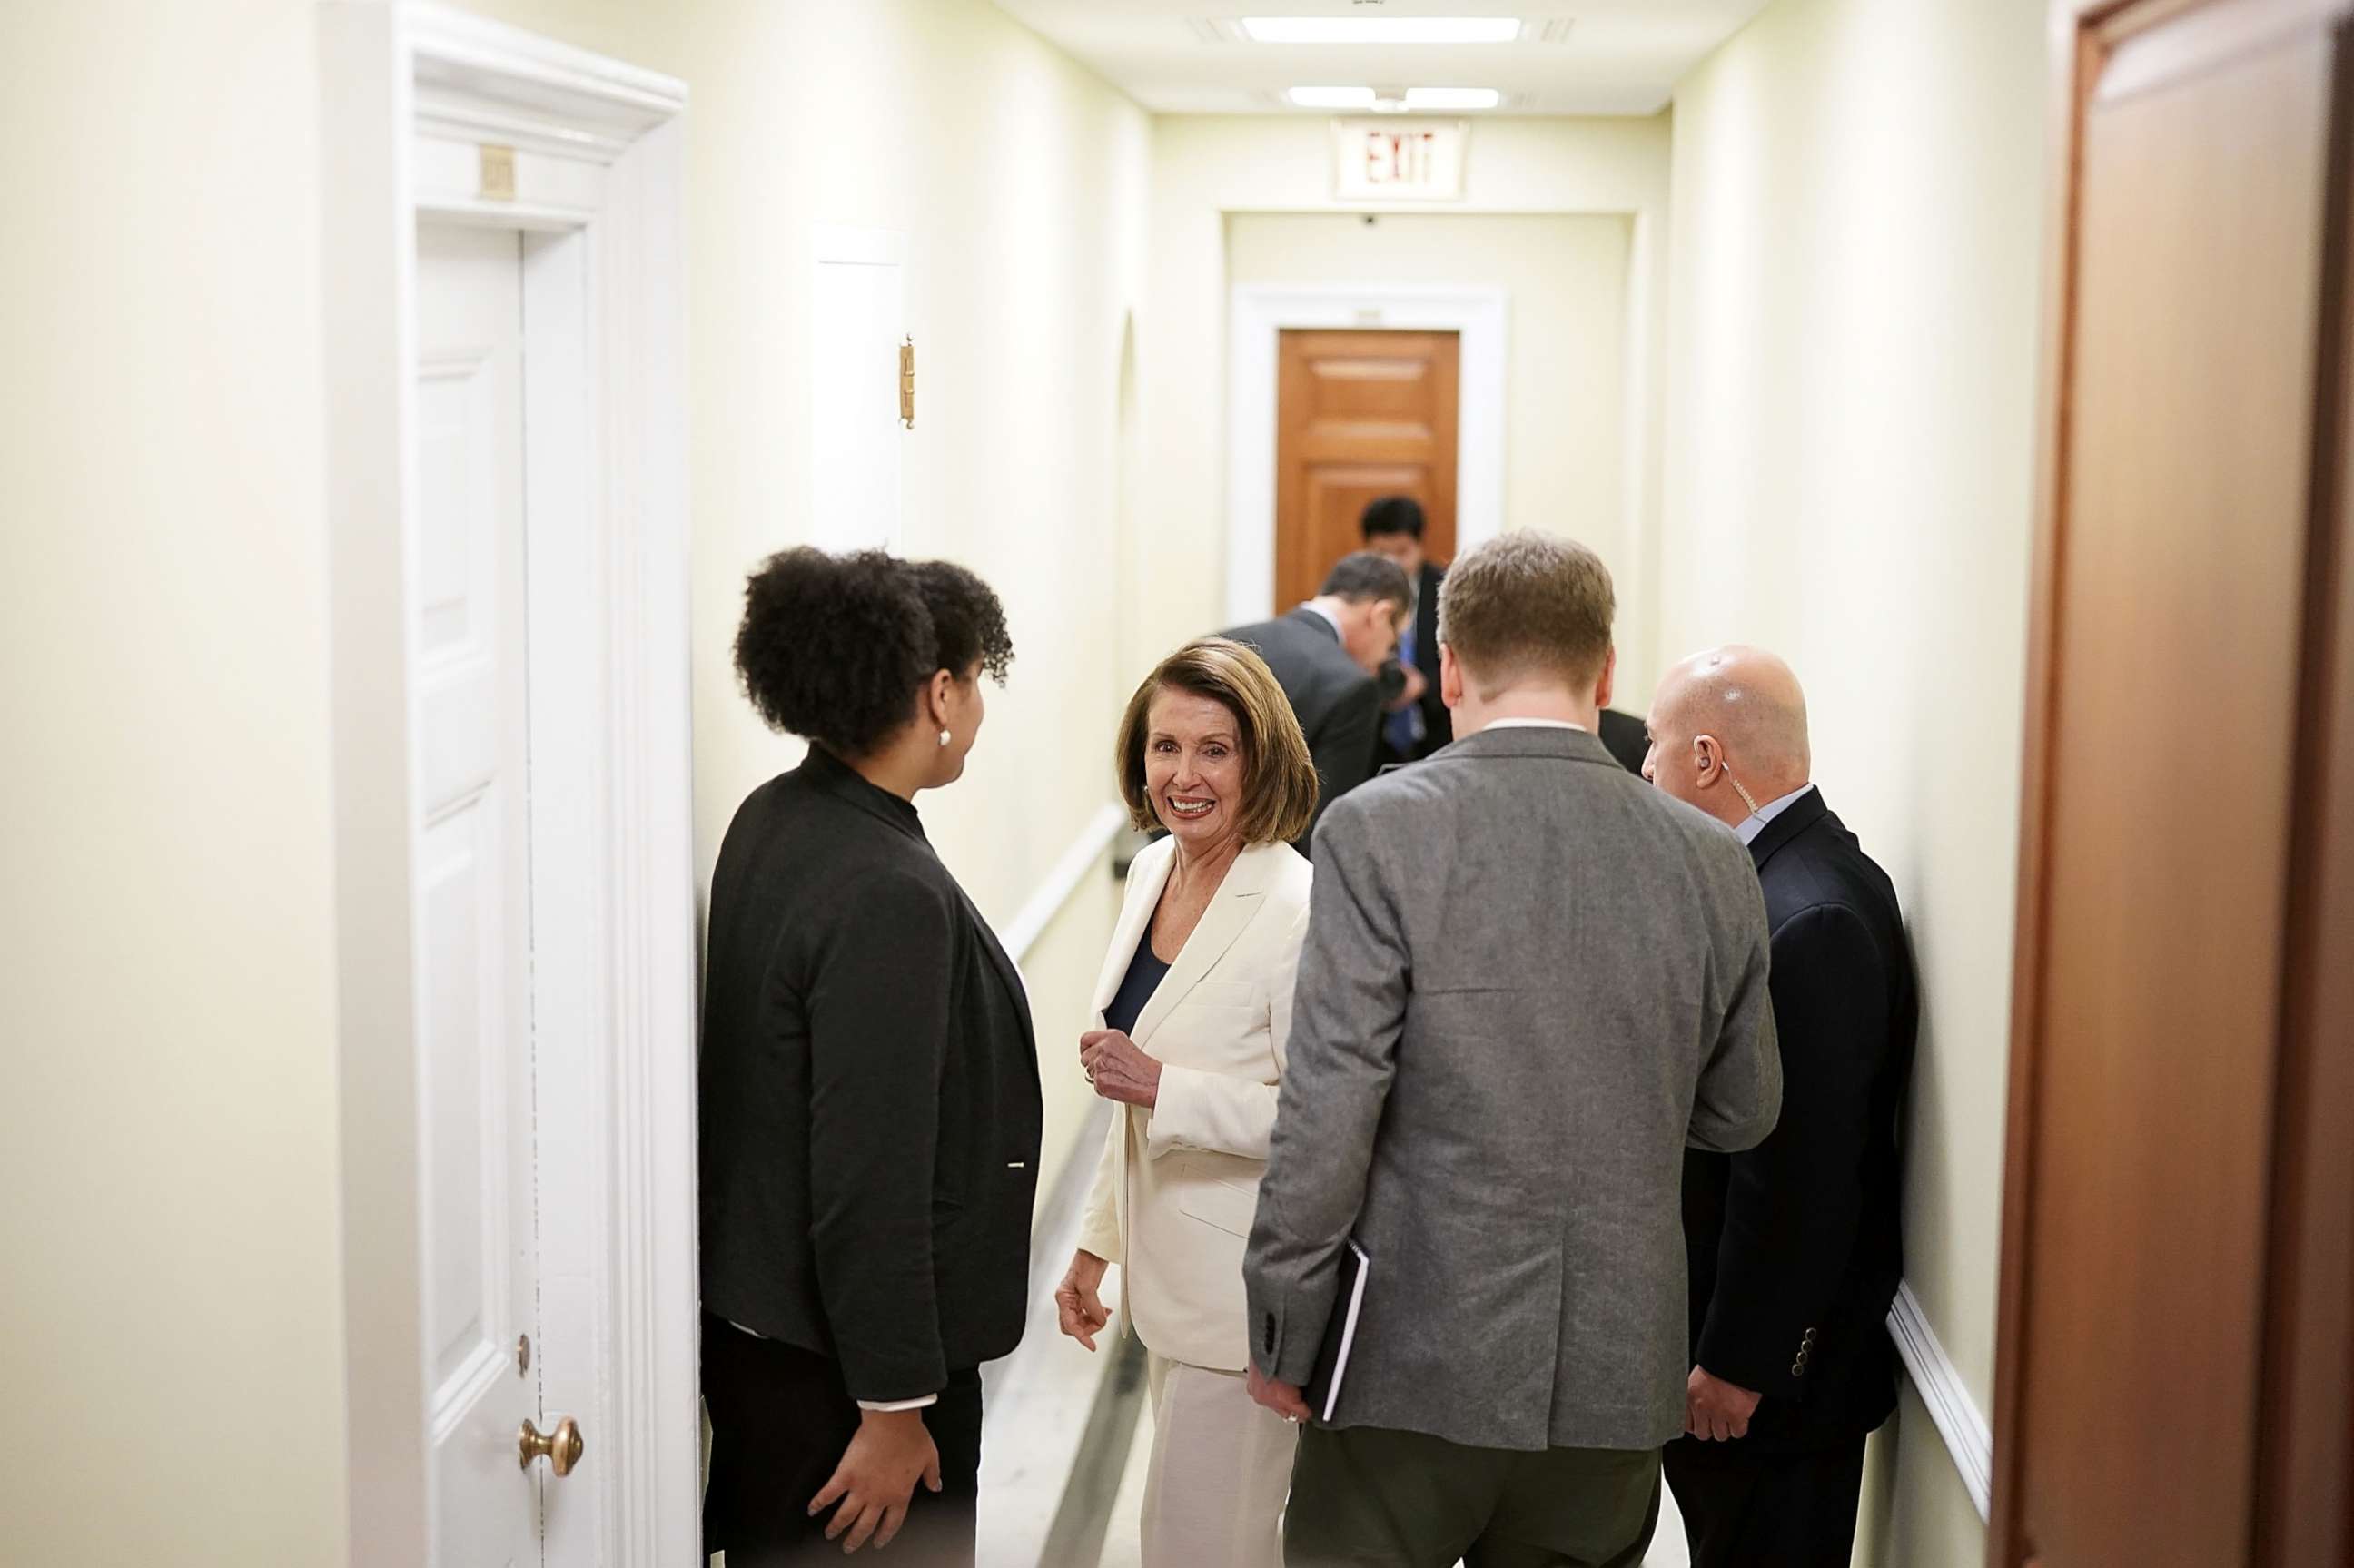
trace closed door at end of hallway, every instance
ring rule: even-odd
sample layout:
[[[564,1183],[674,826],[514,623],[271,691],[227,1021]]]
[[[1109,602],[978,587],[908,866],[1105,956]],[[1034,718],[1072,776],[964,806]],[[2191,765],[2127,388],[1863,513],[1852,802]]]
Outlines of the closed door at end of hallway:
[[[1413,496],[1426,514],[1426,549],[1435,561],[1451,560],[1455,548],[1459,336],[1454,332],[1286,330],[1280,335],[1278,364],[1276,614],[1314,595],[1334,561],[1360,546],[1358,522],[1367,503],[1393,493]]]

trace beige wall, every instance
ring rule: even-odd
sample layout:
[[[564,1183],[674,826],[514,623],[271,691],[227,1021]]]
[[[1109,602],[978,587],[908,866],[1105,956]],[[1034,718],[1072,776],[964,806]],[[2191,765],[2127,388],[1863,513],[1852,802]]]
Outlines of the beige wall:
[[[929,834],[988,916],[1006,925],[1114,789],[1105,757],[1127,684],[1106,650],[1121,624],[1119,483],[1121,346],[1141,288],[1150,147],[1148,118],[1122,95],[981,0],[704,0],[678,8],[598,0],[473,0],[473,9],[679,77],[688,84],[696,838],[705,878],[734,807],[754,785],[798,759],[799,747],[764,730],[739,696],[729,656],[745,572],[769,553],[809,538],[811,250],[818,226],[887,228],[906,234],[907,321],[918,348],[918,418],[906,440],[903,497],[906,553],[957,558],[980,571],[1003,597],[1018,653],[1009,688],[990,693],[990,714],[966,779],[919,801]],[[1075,1035],[1087,999],[1062,994],[1075,963],[1060,952],[1030,966],[1045,1068],[1076,1075],[1076,1056],[1048,1036]],[[1109,921],[1090,939],[1058,922],[1057,943],[1098,948],[1081,966],[1090,985]],[[1061,1113],[1047,1129],[1046,1180],[1077,1124]]]
[[[1356,214],[1235,214],[1227,222],[1230,283],[1450,283],[1500,287],[1507,291],[1505,525],[1604,540],[1617,537],[1623,517],[1627,288],[1632,226],[1628,217],[1379,215],[1371,224]]]
[[[311,0],[226,0],[204,7],[99,1],[7,8],[0,28],[0,184],[11,226],[0,257],[0,727],[9,737],[0,778],[0,1080],[5,1083],[0,1156],[0,1559],[22,1564],[325,1564],[342,1560],[344,1485],[323,507]]]
[[[1154,121],[1150,260],[1140,337],[1146,488],[1133,575],[1140,608],[1121,651],[1131,669],[1187,637],[1225,623],[1226,325],[1230,282],[1226,228],[1229,214],[1363,212],[1364,205],[1335,202],[1327,122],[1307,117],[1166,117]],[[1448,215],[1611,215],[1627,224],[1617,508],[1603,534],[1586,538],[1611,564],[1621,595],[1620,641],[1625,675],[1649,686],[1656,542],[1659,344],[1663,344],[1670,134],[1665,119],[1480,120],[1471,128],[1465,200],[1447,208]],[[1468,255],[1446,281],[1494,281],[1486,260]],[[1413,225],[1439,221],[1426,206],[1373,205],[1376,212],[1416,212]]]
[[[0,717],[16,738],[0,788],[9,822],[0,910],[9,1130],[0,1140],[7,1333],[0,1338],[0,1512],[10,1562],[324,1564],[342,1561],[345,1506],[333,927],[313,9],[311,0],[229,0],[199,8],[94,3],[11,8],[0,26],[5,188],[23,231],[0,251]],[[1150,131],[1140,110],[980,0],[724,0],[660,8],[605,0],[502,0],[481,10],[686,79],[690,88],[697,842],[706,869],[736,800],[795,753],[756,726],[736,694],[726,655],[745,567],[810,533],[806,369],[810,229],[825,223],[906,231],[909,321],[923,352],[922,416],[908,442],[907,545],[975,565],[1005,596],[1021,656],[964,784],[926,802],[933,836],[991,917],[1007,921],[1112,789],[1101,758],[1123,689],[1106,648],[1118,623],[1115,461],[1121,344],[1142,268]],[[1095,878],[1033,955],[1049,1070],[1066,1053],[1108,923],[1109,879]],[[1074,1126],[1081,1106],[1060,1082],[1049,1101]]]
[[[981,0],[705,0],[682,7],[645,7],[602,0],[474,0],[471,8],[684,78],[689,89],[697,838],[706,873],[732,810],[751,787],[795,759],[798,748],[762,729],[737,692],[729,652],[745,572],[767,554],[811,536],[808,361],[812,235],[821,225],[896,229],[907,235],[907,320],[919,354],[918,415],[903,469],[906,552],[958,558],[982,573],[1004,598],[1018,652],[1011,688],[991,694],[991,715],[965,781],[920,803],[944,854],[992,919],[1007,921],[1113,788],[1101,760],[1124,689],[1097,651],[1113,638],[1118,388],[1122,335],[1140,291],[1150,147],[1148,118],[1131,101]]]
[[[1680,86],[1674,107],[1674,228],[1660,659],[1729,639],[1761,641],[1791,657],[1809,690],[1819,782],[1895,880],[1912,928],[1925,1009],[1907,1128],[1907,1277],[1966,1383],[1990,1414],[2030,525],[2042,164],[2041,0],[1779,0]],[[1907,1402],[1891,1526],[1957,1516],[1936,1467],[1921,1462],[1935,1435]],[[1885,1531],[1861,1559],[1923,1568],[1977,1562],[1983,1549],[1973,1526],[1894,1546]]]

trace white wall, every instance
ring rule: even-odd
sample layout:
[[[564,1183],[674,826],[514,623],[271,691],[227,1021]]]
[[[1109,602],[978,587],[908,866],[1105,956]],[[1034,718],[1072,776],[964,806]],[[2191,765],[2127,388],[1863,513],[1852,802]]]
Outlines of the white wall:
[[[762,729],[737,693],[729,656],[745,571],[769,553],[810,538],[810,257],[819,226],[901,230],[907,238],[907,321],[918,352],[917,421],[905,440],[905,550],[957,558],[979,570],[1004,598],[1018,652],[1012,688],[994,698],[970,774],[956,789],[921,801],[930,832],[988,914],[1007,920],[1113,787],[1102,762],[1122,691],[1099,656],[1115,621],[1114,455],[1120,341],[1140,288],[1150,136],[1141,110],[982,0],[701,0],[685,7],[647,8],[599,0],[481,0],[471,8],[684,78],[690,92],[697,832],[706,871],[733,809],[752,786],[796,760],[796,748]]]
[[[1660,660],[1734,638],[1763,642],[1790,656],[1808,689],[1819,779],[1828,798],[1895,879],[1912,930],[1925,1009],[1907,1129],[1907,1277],[1968,1387],[1990,1414],[2029,554],[2043,161],[2042,0],[1779,0],[1678,87],[1674,107],[1674,226]],[[1909,1395],[1898,1427],[1892,1510],[1859,1560],[1932,1568],[1981,1558],[1975,1528],[1910,1538],[1924,1521],[1969,1516],[1950,1467],[1924,1462],[1936,1440]]]
[[[202,7],[91,0],[0,12],[0,182],[10,232],[0,247],[0,1559],[21,1564],[324,1564],[341,1561],[344,1509],[342,1321],[337,1219],[330,799],[311,0],[223,0]]]
[[[1230,283],[1477,284],[1507,290],[1504,525],[1599,540],[1617,539],[1624,519],[1626,318],[1632,221],[1625,216],[1445,216],[1419,214],[1235,214],[1227,222]]]
[[[763,729],[739,695],[730,659],[745,572],[769,553],[811,538],[811,247],[821,225],[904,232],[907,321],[917,352],[917,419],[904,440],[904,552],[959,559],[982,574],[1003,598],[1018,654],[1009,689],[990,692],[990,714],[966,779],[918,801],[932,840],[992,921],[1008,924],[1094,813],[1116,795],[1108,760],[1112,729],[1129,688],[1104,652],[1123,620],[1117,491],[1121,346],[1142,287],[1150,147],[1149,120],[1130,101],[981,0],[704,0],[654,8],[604,0],[479,0],[472,9],[683,78],[688,85],[696,837],[705,879],[734,809],[753,786],[799,759],[799,747]],[[1090,983],[1109,922],[1056,922],[1030,965],[1044,1070],[1076,1079],[1076,1043],[1089,1001],[1066,983],[1079,970]],[[1046,1181],[1081,1110],[1059,1078],[1050,1085]]]
[[[0,722],[13,740],[0,779],[6,1131],[0,1139],[0,1246],[9,1275],[0,1363],[0,1556],[12,1563],[327,1564],[343,1561],[345,1505],[324,518],[313,0],[225,0],[201,8],[98,1],[8,8],[0,23],[0,184],[17,225],[0,252]],[[489,13],[686,79],[690,87],[697,840],[706,869],[737,799],[796,756],[744,710],[726,658],[747,567],[808,535],[810,233],[820,223],[898,228],[909,236],[909,319],[922,355],[918,427],[907,439],[907,546],[971,563],[1005,596],[1021,656],[964,784],[926,802],[933,836],[990,916],[1007,921],[1112,789],[1104,756],[1123,689],[1103,650],[1119,622],[1115,486],[1120,349],[1142,269],[1150,124],[1134,105],[980,0],[719,0],[661,8],[612,0],[501,0]],[[1046,1067],[1066,1067],[1110,916],[1100,886],[1050,927],[1033,959]],[[1067,1123],[1082,1107],[1059,1080],[1052,1102]]]
[[[1150,262],[1140,337],[1146,483],[1136,575],[1139,609],[1121,652],[1131,669],[1186,638],[1225,623],[1225,328],[1230,283],[1225,228],[1229,214],[1363,212],[1367,206],[1335,202],[1328,122],[1310,117],[1166,117],[1154,121]],[[1665,117],[1609,120],[1478,120],[1471,128],[1465,200],[1444,209],[1451,215],[1606,215],[1628,225],[1618,507],[1607,533],[1585,538],[1607,558],[1619,587],[1622,678],[1649,683],[1658,500],[1659,355],[1664,340],[1670,130]],[[1371,211],[1431,213],[1428,205],[1373,204]],[[1481,259],[1466,255],[1458,278],[1489,271]]]

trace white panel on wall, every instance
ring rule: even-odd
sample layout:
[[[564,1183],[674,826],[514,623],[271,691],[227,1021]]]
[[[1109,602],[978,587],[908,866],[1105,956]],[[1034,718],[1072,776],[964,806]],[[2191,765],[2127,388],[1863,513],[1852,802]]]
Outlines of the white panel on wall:
[[[831,550],[900,547],[901,454],[908,432],[899,419],[899,350],[904,335],[904,237],[896,232],[830,228],[818,230],[814,269],[812,353],[812,542]]]

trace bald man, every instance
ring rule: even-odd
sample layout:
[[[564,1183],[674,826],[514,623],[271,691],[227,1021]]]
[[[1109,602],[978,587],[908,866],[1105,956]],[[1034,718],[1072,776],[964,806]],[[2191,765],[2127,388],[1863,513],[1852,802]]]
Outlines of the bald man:
[[[1896,1120],[1914,1051],[1916,1009],[1913,968],[1893,885],[1813,788],[1805,697],[1790,667],[1762,650],[1728,646],[1693,656],[1669,672],[1654,696],[1644,775],[1662,790],[1712,815],[1744,839],[1757,868],[1772,930],[1770,991],[1786,1079],[1780,1123],[1770,1137],[1747,1153],[1687,1153],[1681,1197],[1691,1281],[1687,1435],[1667,1446],[1664,1468],[1687,1526],[1694,1568],[1846,1568],[1851,1554],[1866,1436],[1893,1410],[1895,1363],[1884,1320],[1902,1273]]]

